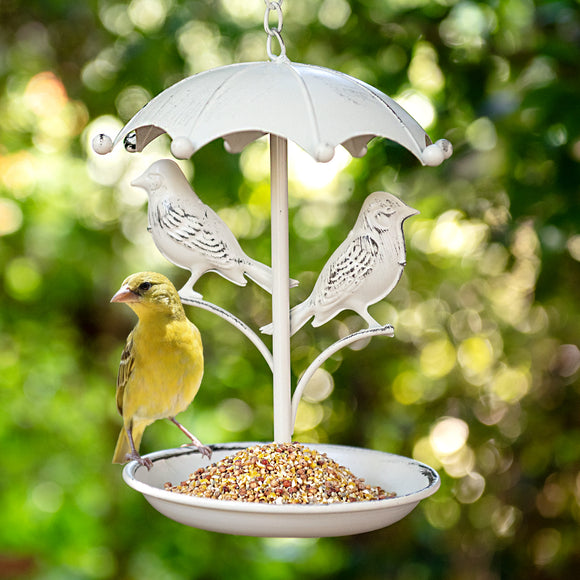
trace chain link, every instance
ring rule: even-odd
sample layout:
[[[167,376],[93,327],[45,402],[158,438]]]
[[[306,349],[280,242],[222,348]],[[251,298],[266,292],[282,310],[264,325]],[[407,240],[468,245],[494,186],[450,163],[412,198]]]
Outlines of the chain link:
[[[283,15],[281,7],[283,0],[264,0],[266,7],[264,18],[264,29],[268,36],[266,46],[268,55],[271,60],[278,60],[284,58],[286,54],[286,48],[281,35],[283,24]],[[272,47],[272,40],[274,37],[277,41],[280,48],[280,54],[278,55],[274,54]],[[277,24],[274,28],[270,24],[270,16],[272,12],[275,12],[277,20]]]

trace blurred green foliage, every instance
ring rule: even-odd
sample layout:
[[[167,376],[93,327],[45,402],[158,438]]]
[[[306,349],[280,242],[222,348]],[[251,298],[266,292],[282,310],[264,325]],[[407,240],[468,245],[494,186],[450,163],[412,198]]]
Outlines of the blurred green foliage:
[[[416,580],[558,579],[575,577],[580,563],[580,389],[579,382],[580,184],[580,6],[578,1],[495,0],[286,0],[283,35],[292,61],[323,65],[355,76],[399,99],[435,139],[448,137],[456,151],[440,168],[424,168],[403,148],[377,139],[362,160],[339,159],[334,166],[313,167],[299,151],[291,150],[291,275],[302,282],[292,294],[293,304],[308,295],[318,271],[352,225],[365,196],[376,189],[391,190],[422,213],[407,222],[408,264],[398,289],[371,310],[378,320],[395,324],[396,339],[377,338],[361,350],[341,352],[326,363],[299,414],[297,439],[363,446],[415,457],[434,466],[442,476],[442,489],[394,527],[359,536],[314,540],[285,540],[232,537],[179,526],[154,512],[139,495],[125,486],[110,460],[120,423],[113,400],[118,358],[134,319],[128,310],[107,302],[127,273],[158,268],[180,283],[188,276],[160,257],[146,232],[146,198],[127,185],[140,169],[169,151],[163,138],[135,157],[122,150],[100,159],[90,149],[90,139],[101,130],[112,135],[149,99],[184,76],[229,63],[267,59],[261,0],[1,0],[0,17],[0,578],[67,579],[241,579],[338,578]],[[272,438],[271,377],[256,349],[224,322],[203,311],[187,309],[203,333],[207,368],[201,392],[182,419],[205,442],[268,440]],[[240,155],[227,155],[220,142],[207,145],[186,166],[198,194],[227,220],[250,255],[269,262],[269,210],[267,145],[259,141]],[[252,283],[243,290],[210,273],[198,285],[207,298],[235,312],[256,329],[269,320],[269,297]],[[322,348],[359,323],[348,311],[320,329],[305,328],[293,340],[293,371],[297,377]],[[149,427],[142,446],[144,452],[180,445],[180,433],[166,421]]]

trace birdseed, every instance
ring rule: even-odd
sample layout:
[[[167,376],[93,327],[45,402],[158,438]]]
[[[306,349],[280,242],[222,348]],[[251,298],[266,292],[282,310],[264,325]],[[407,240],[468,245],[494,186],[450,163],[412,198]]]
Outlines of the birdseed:
[[[165,490],[204,498],[275,504],[326,504],[387,499],[395,496],[395,492],[388,492],[379,487],[372,487],[326,455],[297,443],[285,444],[273,443],[246,448],[209,466],[197,469],[187,480],[175,485],[169,482],[165,484]]]

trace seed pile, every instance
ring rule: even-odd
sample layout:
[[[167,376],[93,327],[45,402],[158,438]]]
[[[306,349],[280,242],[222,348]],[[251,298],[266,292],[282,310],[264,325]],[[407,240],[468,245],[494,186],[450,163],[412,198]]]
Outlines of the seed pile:
[[[175,485],[165,483],[165,490],[199,497],[223,500],[281,504],[324,504],[385,499],[397,495],[377,487],[372,487],[327,456],[296,443],[288,444],[273,443],[246,448],[207,467],[197,469],[187,480]]]

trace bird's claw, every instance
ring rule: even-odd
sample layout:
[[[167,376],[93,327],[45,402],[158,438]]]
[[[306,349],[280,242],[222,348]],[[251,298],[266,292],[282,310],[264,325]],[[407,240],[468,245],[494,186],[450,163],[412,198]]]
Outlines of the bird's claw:
[[[184,288],[180,289],[178,293],[181,299],[186,301],[189,300],[203,300],[203,295],[195,290],[184,287]]]
[[[153,467],[153,463],[150,458],[143,457],[138,454],[127,454],[125,458],[127,462],[128,461],[135,461],[141,465],[141,466],[146,467],[148,471],[149,470]]]
[[[211,460],[212,455],[212,451],[210,447],[208,446],[202,445],[202,446],[198,448],[201,454],[209,460]]]
[[[196,447],[200,454],[210,460],[211,460],[212,454],[213,453],[210,447],[205,445],[199,445],[195,443],[190,443],[181,445],[181,447]]]

